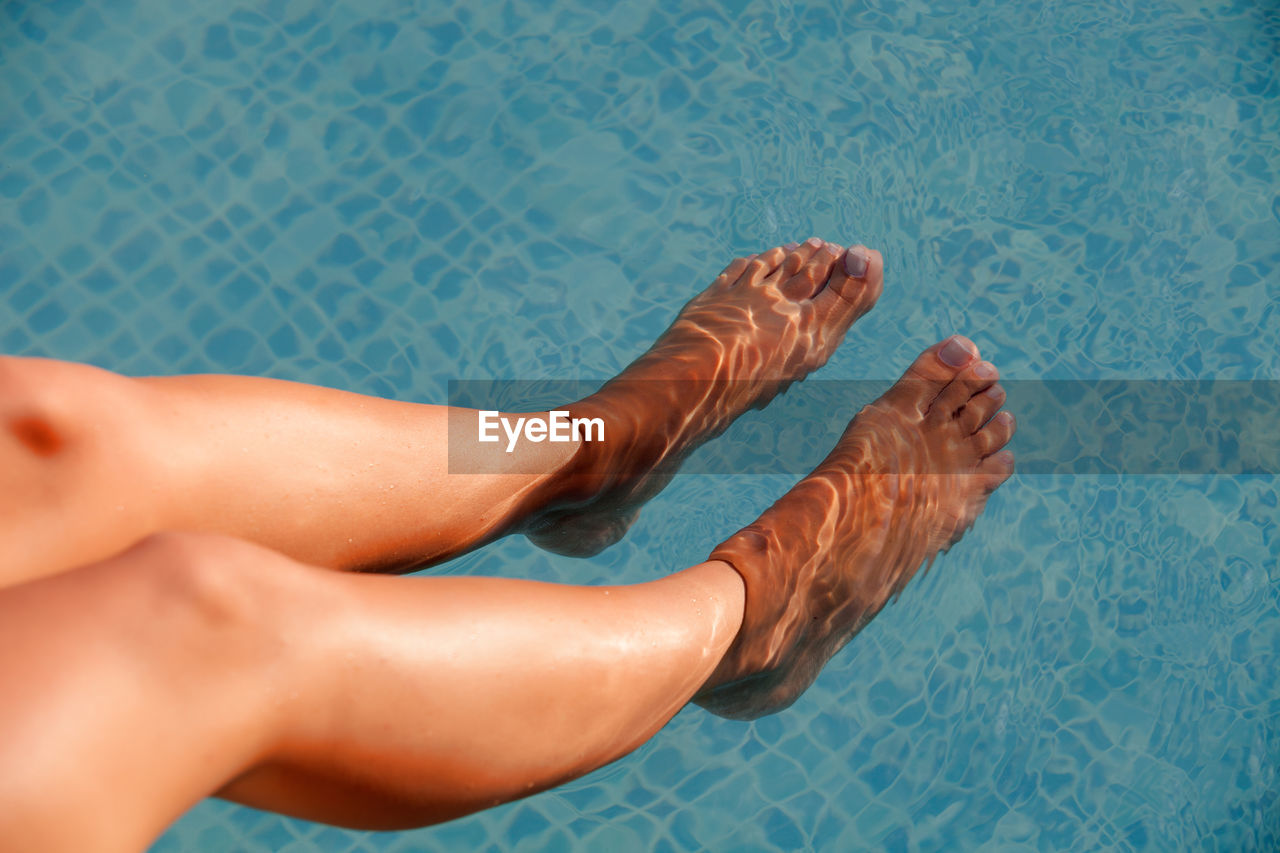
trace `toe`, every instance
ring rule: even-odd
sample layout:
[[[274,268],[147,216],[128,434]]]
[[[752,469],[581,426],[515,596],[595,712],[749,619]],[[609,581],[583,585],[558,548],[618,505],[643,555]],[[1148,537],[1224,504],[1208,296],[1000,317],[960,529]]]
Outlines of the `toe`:
[[[925,350],[906,371],[901,379],[885,394],[885,400],[895,405],[914,407],[917,414],[922,415],[928,412],[940,393],[964,369],[978,359],[978,351],[973,342],[962,336],[955,335]]]
[[[1004,389],[998,384],[993,384],[988,387],[978,390],[964,405],[958,417],[961,426],[967,434],[974,434],[989,421],[1004,403],[1006,396]]]
[[[846,252],[841,263],[836,264],[825,284],[813,298],[818,311],[826,315],[834,323],[849,323],[869,310],[880,296],[883,286],[883,259],[879,252],[858,244]]]
[[[751,285],[758,285],[775,272],[778,268],[787,254],[784,247],[779,246],[749,258],[741,270],[737,279],[731,286],[736,287]]]
[[[801,244],[790,243],[785,247],[789,252],[777,272],[777,281],[786,282],[799,273],[814,255],[823,248],[825,242],[816,237],[812,237]]]
[[[844,251],[843,247],[833,243],[824,243],[821,247],[816,249],[796,273],[782,281],[779,288],[783,295],[797,300],[810,298],[820,290],[828,279],[837,260]]]
[[[981,478],[984,490],[989,493],[1005,482],[1013,472],[1014,466],[1014,456],[1012,452],[1007,450],[1002,450],[982,460],[978,468],[977,475]]]
[[[1003,411],[994,417],[982,428],[971,437],[973,441],[979,458],[984,459],[1001,450],[1009,441],[1016,429],[1016,421],[1011,412]]]
[[[711,289],[726,289],[737,282],[748,265],[757,255],[752,255],[747,257],[739,257],[732,260],[713,282]]]
[[[973,397],[993,385],[998,380],[998,372],[994,365],[987,361],[976,361],[964,369],[946,386],[942,390],[930,408],[930,417],[937,422],[948,422],[961,416],[965,407]],[[976,427],[965,430],[966,435],[971,434]]]

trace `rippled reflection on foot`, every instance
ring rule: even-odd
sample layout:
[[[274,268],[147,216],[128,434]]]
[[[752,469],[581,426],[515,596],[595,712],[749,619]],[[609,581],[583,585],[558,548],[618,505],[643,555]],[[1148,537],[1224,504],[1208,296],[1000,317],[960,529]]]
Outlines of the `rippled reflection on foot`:
[[[663,488],[688,453],[723,430],[746,410],[762,407],[793,382],[826,363],[852,322],[871,308],[880,293],[882,268],[879,253],[860,247],[848,250],[813,238],[798,246],[775,248],[759,256],[734,260],[709,288],[693,299],[651,349],[595,394],[570,407],[574,417],[601,417],[605,424],[605,442],[584,444],[565,475],[554,484],[555,495],[539,493],[530,500],[553,505],[525,531],[535,543],[559,553],[587,556],[620,539],[644,502]]]
[[[925,351],[892,389],[856,416],[826,460],[754,522],[718,547],[708,559],[728,562],[743,576],[747,590],[744,620],[737,640],[696,701],[720,715],[749,719],[786,708],[811,684],[826,661],[896,595],[922,565],[956,542],[974,521],[990,495],[1012,472],[1012,454],[1002,450],[1015,429],[1012,415],[997,412],[1005,398],[992,365],[978,361],[976,348],[965,339],[953,338]]]

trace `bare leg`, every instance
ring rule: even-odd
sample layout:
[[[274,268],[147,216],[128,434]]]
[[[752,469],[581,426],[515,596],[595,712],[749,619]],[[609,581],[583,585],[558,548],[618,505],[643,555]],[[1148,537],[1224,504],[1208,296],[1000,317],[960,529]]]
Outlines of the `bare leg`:
[[[0,591],[0,771],[0,837],[22,850],[132,849],[142,845],[199,798],[211,792],[254,806],[350,826],[392,828],[437,822],[544,789],[613,760],[652,736],[689,698],[727,716],[754,716],[784,708],[810,684],[823,664],[906,583],[921,563],[959,538],[1012,467],[1002,448],[1013,431],[1012,420],[994,416],[1004,396],[970,342],[957,338],[925,351],[895,388],[857,416],[827,460],[754,523],[720,546],[709,561],[659,581],[627,587],[584,588],[481,578],[394,578],[324,572],[238,540],[187,534],[156,536],[116,558]]]
[[[151,537],[119,557],[0,591],[0,802],[0,847],[16,850],[137,850],[202,797],[214,793],[263,808],[355,827],[396,828],[437,822],[538,791],[612,761],[654,734],[704,683],[736,633],[743,603],[742,579],[724,563],[707,563],[655,582],[633,586],[585,588],[486,578],[396,578],[314,570],[247,543],[189,533]]]
[[[747,409],[764,405],[780,390],[826,361],[853,320],[870,308],[881,290],[881,260],[876,252],[815,242],[734,261],[706,291],[695,298],[653,348],[600,392],[567,407],[576,413],[606,419],[604,444],[524,444],[490,474],[449,475],[447,446],[451,416],[474,424],[474,413],[372,398],[313,386],[247,377],[195,376],[132,380],[82,365],[0,357],[0,540],[5,547],[0,586],[103,558],[154,531],[176,529],[221,533],[267,545],[301,561],[330,568],[399,571],[438,562],[510,532],[526,532],[542,546],[566,553],[593,553],[620,537],[645,501],[662,488],[684,457]]]

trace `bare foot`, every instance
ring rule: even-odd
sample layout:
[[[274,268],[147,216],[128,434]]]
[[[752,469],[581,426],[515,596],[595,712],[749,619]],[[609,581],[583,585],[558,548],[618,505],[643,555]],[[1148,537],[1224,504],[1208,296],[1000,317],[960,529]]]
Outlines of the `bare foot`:
[[[996,413],[1005,399],[993,364],[979,360],[976,347],[965,338],[953,337],[926,350],[883,397],[860,411],[826,459],[758,519],[715,549],[709,559],[727,562],[745,578],[746,598],[743,624],[735,643],[694,701],[719,715],[746,720],[785,709],[813,682],[823,665],[908,582],[920,566],[958,541],[984,507],[987,496],[1010,476],[1014,458],[1003,449],[1016,428],[1011,413]]]
[[[584,444],[550,494],[540,493],[530,501],[547,505],[523,530],[535,544],[556,552],[578,556],[592,555],[618,540],[635,519],[641,505],[664,487],[685,457],[698,446],[717,435],[746,410],[765,406],[773,397],[826,362],[851,324],[873,306],[882,288],[882,260],[878,252],[859,246],[848,249],[813,238],[804,243],[775,248],[754,257],[735,259],[708,288],[691,301],[653,347],[597,393],[569,407],[574,417],[599,417],[605,420],[605,441]]]

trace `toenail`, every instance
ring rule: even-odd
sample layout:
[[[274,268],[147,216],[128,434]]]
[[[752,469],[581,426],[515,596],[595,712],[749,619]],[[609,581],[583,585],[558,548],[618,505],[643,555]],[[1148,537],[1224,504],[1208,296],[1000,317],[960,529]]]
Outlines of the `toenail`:
[[[953,367],[962,367],[971,361],[976,354],[958,337],[951,337],[939,352],[940,359],[947,365]]]
[[[995,385],[985,391],[985,394],[992,399],[999,399],[1004,396],[1005,393],[1003,389],[1000,385]]]
[[[1001,463],[1006,464],[1012,464],[1014,458],[1012,451],[1005,450],[996,454]]]
[[[805,240],[806,244],[815,249],[821,248],[825,242],[820,239],[816,237],[812,237]]]
[[[784,247],[787,251],[792,251],[796,250],[799,246],[799,244],[795,242],[790,242],[784,245]]]
[[[851,250],[846,254],[845,261],[846,272],[851,276],[856,278],[860,278],[866,275],[869,265],[869,258],[866,254],[859,250]]]
[[[997,414],[997,419],[1004,425],[1008,425],[1012,423],[1015,417],[1009,412],[1005,411]]]
[[[830,255],[836,256],[843,252],[843,248],[836,244],[828,243],[825,245],[825,249]]]
[[[995,366],[989,362],[983,361],[976,365],[973,372],[975,376],[982,379],[994,378],[997,374]]]

